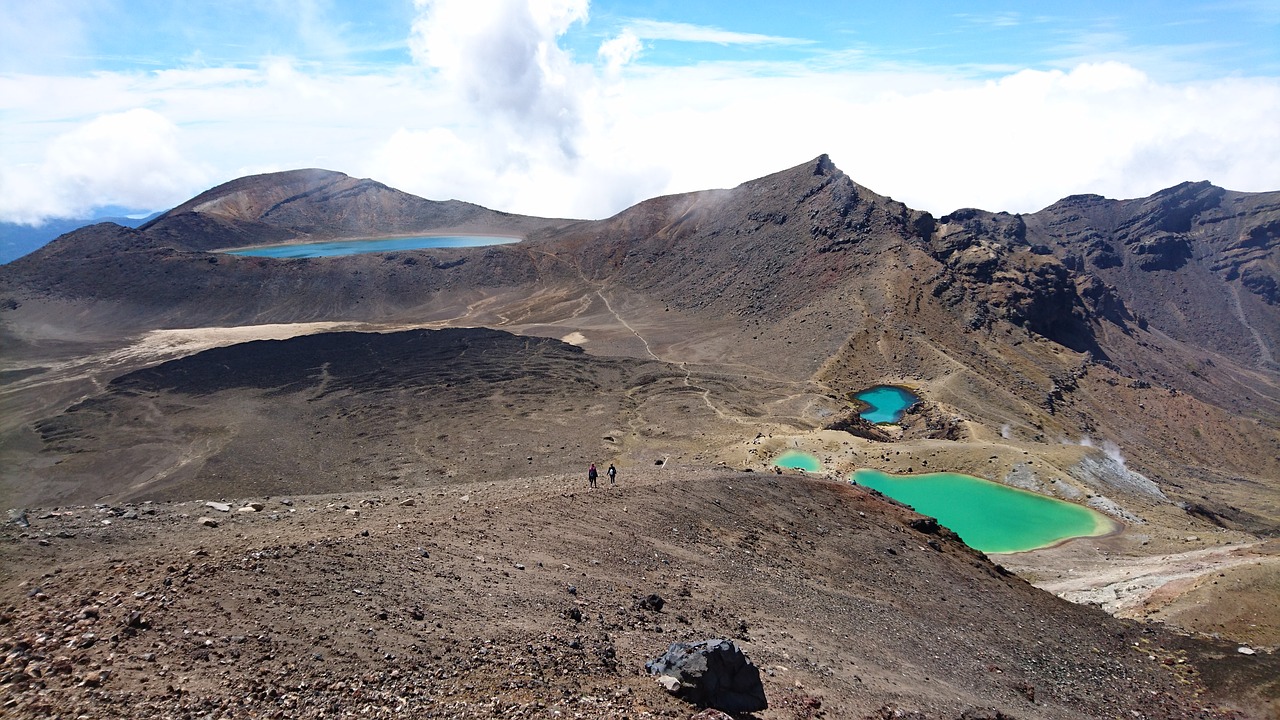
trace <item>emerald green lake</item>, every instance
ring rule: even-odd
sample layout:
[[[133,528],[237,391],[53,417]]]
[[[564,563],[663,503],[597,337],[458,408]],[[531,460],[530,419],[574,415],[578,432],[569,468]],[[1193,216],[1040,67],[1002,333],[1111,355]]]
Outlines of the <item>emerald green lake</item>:
[[[868,409],[860,412],[859,416],[873,423],[895,423],[899,421],[906,410],[921,399],[902,387],[884,385],[871,387],[858,393],[854,397],[868,405]]]
[[[816,456],[803,452],[792,450],[788,450],[779,455],[774,461],[774,465],[778,467],[797,469],[801,469],[809,472],[817,472],[821,470],[821,464]]]
[[[852,482],[878,491],[911,507],[919,513],[936,518],[939,523],[956,532],[967,545],[983,552],[1017,552],[1047,546],[1069,538],[1102,535],[1114,530],[1114,522],[1092,509],[971,476],[954,473],[897,476],[862,468],[851,475]]]
[[[476,247],[520,242],[518,238],[489,236],[418,236],[376,239],[348,240],[312,243],[265,246],[227,251],[227,254],[260,257],[283,258],[310,258],[343,256],[368,253],[434,248]]]

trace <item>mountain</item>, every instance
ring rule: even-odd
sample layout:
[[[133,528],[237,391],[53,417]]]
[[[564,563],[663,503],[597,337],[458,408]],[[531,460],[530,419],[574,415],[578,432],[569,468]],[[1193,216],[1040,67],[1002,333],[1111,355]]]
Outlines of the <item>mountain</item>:
[[[1275,580],[1280,507],[1280,372],[1273,360],[1280,328],[1275,295],[1278,193],[1239,193],[1191,182],[1136,201],[1077,196],[1023,216],[967,208],[936,218],[859,185],[824,156],[737,187],[653,198],[602,221],[532,218],[414,197],[374,182],[318,169],[254,176],[218,186],[136,229],[103,223],[69,233],[0,269],[1,494],[9,506],[46,507],[5,551],[39,553],[41,575],[87,552],[82,572],[9,582],[18,631],[32,635],[65,615],[113,561],[94,547],[133,548],[124,564],[152,566],[155,553],[198,553],[200,572],[237,578],[218,592],[198,580],[185,605],[144,608],[167,633],[233,614],[209,645],[166,646],[169,669],[204,682],[246,649],[236,638],[262,637],[252,662],[308,678],[285,689],[224,667],[258,711],[322,683],[325,702],[343,702],[316,654],[350,668],[380,661],[419,687],[452,678],[459,688],[424,700],[432,711],[464,715],[460,702],[608,696],[615,705],[582,710],[588,718],[620,711],[610,688],[631,687],[626,713],[670,705],[626,679],[641,655],[692,632],[754,637],[790,716],[894,717],[1110,717],[1148,710],[1157,717],[1231,716],[1206,696],[1274,708]],[[1112,516],[1122,532],[991,560],[870,492],[835,481],[857,466],[899,473],[960,471],[1087,505]],[[521,236],[519,244],[305,259],[246,257],[217,251],[249,244],[467,231]],[[869,429],[856,423],[858,390],[884,383],[907,385],[923,400],[896,425]],[[271,506],[275,519],[226,520],[207,541],[186,538],[211,497],[265,504],[283,496],[302,504]],[[1259,645],[1256,663],[1229,646],[1069,605],[1010,578],[1010,572],[1132,618],[1177,617],[1177,629]],[[339,617],[284,603],[312,592],[340,594],[342,612],[372,618],[368,637],[315,631]],[[609,460],[638,483],[615,497],[583,492],[573,472]],[[787,448],[813,452],[825,467],[823,478],[776,475],[772,460]],[[546,668],[512,671],[520,655],[578,661],[585,682],[572,687]],[[687,604],[654,618],[626,609],[651,584]],[[129,574],[108,592],[139,598],[183,570]],[[32,610],[20,582],[58,589],[51,611]],[[281,595],[234,595],[256,567]],[[194,713],[226,700],[208,685],[188,688]],[[305,634],[260,607],[264,601],[311,628]],[[121,680],[150,704],[168,691]],[[482,647],[506,663],[492,685]],[[870,601],[885,621],[849,609]],[[326,567],[352,587],[333,589]],[[1185,613],[1180,597],[1206,598]]]
[[[153,219],[140,228],[150,235],[184,250],[200,250],[274,243],[292,240],[316,240],[361,236],[369,232],[389,236],[441,230],[482,232],[492,228],[528,232],[547,222],[493,211],[472,204],[452,200],[440,202],[419,198],[367,179],[355,179],[341,173],[316,169],[307,169],[245,177],[220,185]]]
[[[1113,289],[1142,326],[1153,325],[1173,338],[1231,356],[1242,363],[1275,370],[1280,299],[1280,193],[1237,193],[1202,182],[1181,184],[1140,200],[1114,201],[1095,196],[1070,197],[1024,219],[1030,241],[1048,248],[1078,274],[1095,277]]]
[[[82,227],[102,222],[109,222],[128,227],[136,227],[158,216],[158,212],[144,218],[135,218],[109,212],[91,217],[71,219],[52,219],[35,226],[4,222],[0,222],[0,264],[6,263],[36,250],[57,237]]]
[[[811,392],[838,398],[885,380],[909,381],[932,391],[931,434],[976,440],[1006,434],[1043,444],[1093,435],[1117,444],[1146,476],[1225,523],[1271,532],[1280,527],[1280,503],[1268,478],[1280,477],[1280,376],[1269,360],[1280,332],[1280,311],[1268,300],[1277,247],[1274,235],[1280,193],[1234,193],[1203,184],[1186,184],[1143,200],[1115,201],[1076,196],[1027,216],[964,209],[938,219],[861,187],[825,157],[730,189],[655,198],[599,222],[510,216],[459,202],[432,202],[332,171],[304,170],[243,178],[212,189],[134,230],[104,223],[78,230],[0,269],[1,331],[15,356],[42,345],[41,333],[102,340],[152,329],[298,322],[463,323],[558,337],[580,330],[592,350],[685,363],[738,364],[761,374],[810,383]],[[355,237],[444,230],[483,230],[524,236],[523,243],[475,249],[432,250],[283,261],[210,252],[211,248],[303,238]],[[602,345],[601,322],[622,331]],[[1242,504],[1237,491],[1258,498]]]

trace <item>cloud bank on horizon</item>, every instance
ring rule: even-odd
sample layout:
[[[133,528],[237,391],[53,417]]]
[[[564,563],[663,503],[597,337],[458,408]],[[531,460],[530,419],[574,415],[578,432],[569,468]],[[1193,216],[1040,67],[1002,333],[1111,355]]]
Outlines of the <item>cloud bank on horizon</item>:
[[[966,13],[940,0],[872,10],[830,0],[798,10],[789,5],[709,2],[654,18],[652,5],[634,0],[428,0],[358,3],[317,0],[292,3],[0,1],[0,221],[34,224],[49,218],[83,216],[106,205],[152,210],[174,206],[208,187],[250,173],[319,166],[374,179],[427,198],[459,198],[504,211],[547,216],[602,218],[653,195],[735,185],[826,153],[857,182],[936,215],[967,207],[1026,212],[1079,192],[1136,198],[1185,180],[1207,180],[1238,191],[1280,190],[1280,56],[1273,41],[1280,24],[1280,4],[1267,0],[1169,6],[1162,17],[1144,17],[1089,3],[1038,6],[1034,17],[1014,9]]]

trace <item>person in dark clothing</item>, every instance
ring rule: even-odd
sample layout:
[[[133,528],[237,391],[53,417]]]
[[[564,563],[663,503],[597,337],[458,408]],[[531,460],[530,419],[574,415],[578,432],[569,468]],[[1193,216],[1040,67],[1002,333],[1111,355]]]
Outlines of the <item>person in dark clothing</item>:
[[[588,473],[589,487],[592,488],[597,488],[597,482],[598,472],[596,467],[593,462],[590,466]]]
[[[611,486],[615,485],[617,471],[614,465],[611,463],[606,472],[608,476],[609,480]]]

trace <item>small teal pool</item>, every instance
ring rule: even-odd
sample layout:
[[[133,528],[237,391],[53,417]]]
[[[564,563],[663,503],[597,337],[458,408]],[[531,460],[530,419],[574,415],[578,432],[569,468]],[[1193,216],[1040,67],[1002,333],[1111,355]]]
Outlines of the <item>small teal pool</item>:
[[[850,480],[856,484],[874,489],[911,507],[921,514],[936,518],[938,522],[956,532],[969,547],[985,552],[1018,552],[1047,546],[1069,538],[1103,535],[1113,531],[1117,526],[1111,519],[1089,508],[971,476],[955,473],[896,476],[869,469],[855,471]]]
[[[265,246],[224,251],[228,254],[258,257],[283,258],[315,258],[433,248],[463,248],[518,243],[520,238],[491,236],[416,236],[375,239],[363,239]]]
[[[857,393],[854,397],[867,405],[868,409],[860,412],[859,416],[873,423],[895,423],[899,421],[906,410],[916,403],[920,401],[919,397],[904,388],[888,385],[878,385]]]
[[[819,472],[822,466],[818,458],[811,454],[793,450],[789,450],[780,454],[774,461],[774,465],[778,467],[794,469],[800,469],[810,472]]]

